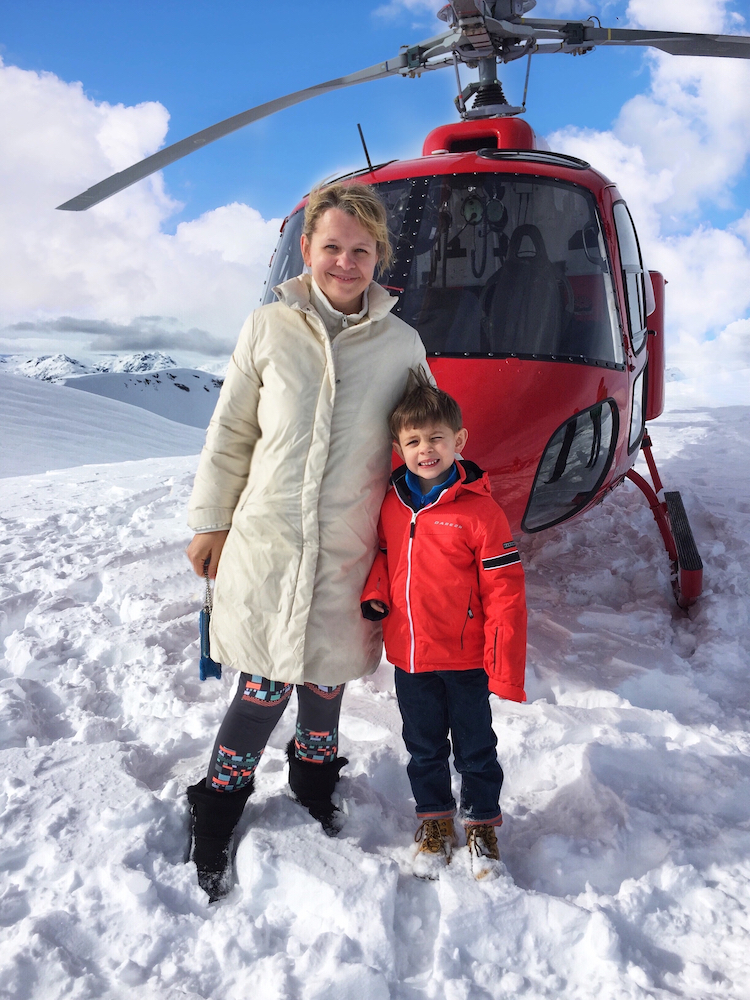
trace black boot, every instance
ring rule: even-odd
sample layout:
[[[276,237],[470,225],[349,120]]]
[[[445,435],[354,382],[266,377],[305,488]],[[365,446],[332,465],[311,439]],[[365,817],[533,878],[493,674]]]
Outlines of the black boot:
[[[208,788],[204,780],[187,788],[187,796],[191,809],[192,858],[196,865],[199,885],[207,894],[211,903],[226,896],[232,888],[231,868],[232,864],[231,844],[233,832],[239,820],[247,800],[253,789],[253,779],[247,785],[233,792],[219,792]]]
[[[313,763],[299,759],[295,754],[294,739],[286,747],[289,764],[289,783],[296,800],[306,808],[314,818],[320,822],[326,834],[334,837],[340,832],[342,815],[330,799],[340,776],[339,772],[349,761],[344,757],[337,757],[327,763]]]

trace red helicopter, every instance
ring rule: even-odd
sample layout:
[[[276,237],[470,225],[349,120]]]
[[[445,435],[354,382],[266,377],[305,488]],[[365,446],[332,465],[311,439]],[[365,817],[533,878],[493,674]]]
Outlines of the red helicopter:
[[[583,160],[551,151],[519,115],[525,108],[508,105],[497,75],[497,65],[544,52],[586,53],[599,45],[650,45],[672,54],[750,58],[750,37],[603,28],[596,19],[567,22],[526,17],[536,0],[453,0],[437,13],[449,27],[441,34],[403,50],[395,59],[263,104],[201,131],[108,178],[58,208],[82,211],[198,148],[267,115],[325,92],[396,74],[413,77],[430,70],[454,66],[458,83],[456,104],[461,120],[435,129],[426,137],[421,158],[372,166],[365,146],[368,168],[344,178],[374,185],[387,205],[395,251],[395,265],[379,281],[400,297],[395,312],[420,331],[438,385],[458,398],[471,431],[471,455],[488,473],[514,531],[534,533],[583,513],[628,478],[646,494],[672,564],[674,593],[680,606],[689,607],[702,592],[702,564],[679,492],[663,492],[645,423],[661,415],[664,403],[664,277],[645,269],[630,212],[614,184]],[[299,247],[304,199],[285,220],[263,299],[272,302],[274,286],[304,269]],[[459,62],[479,70],[479,80],[461,89]],[[641,450],[646,459],[653,484],[632,469]]]

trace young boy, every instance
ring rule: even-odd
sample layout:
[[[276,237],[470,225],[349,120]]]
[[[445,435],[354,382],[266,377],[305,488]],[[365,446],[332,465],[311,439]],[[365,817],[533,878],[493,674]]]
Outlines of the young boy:
[[[406,464],[395,471],[381,510],[379,527],[380,549],[362,595],[362,614],[369,619],[382,619],[387,658],[396,666],[395,686],[403,723],[403,736],[411,758],[407,769],[421,824],[414,839],[420,844],[414,863],[415,876],[436,879],[458,843],[453,823],[457,805],[451,791],[449,730],[456,768],[461,775],[460,813],[476,879],[497,874],[499,858],[495,828],[503,823],[498,799],[504,775],[496,754],[497,739],[492,728],[489,691],[512,701],[525,702],[526,616],[523,569],[504,514],[492,498],[487,474],[470,461],[455,461],[468,438],[457,401],[431,384],[422,369],[411,374],[405,393],[389,419],[394,448]]]

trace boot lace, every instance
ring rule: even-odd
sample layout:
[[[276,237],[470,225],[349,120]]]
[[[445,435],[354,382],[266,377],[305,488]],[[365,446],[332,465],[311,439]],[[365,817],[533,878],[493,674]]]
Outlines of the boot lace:
[[[467,845],[470,852],[479,856],[483,856],[495,859],[499,859],[499,852],[495,830],[492,825],[484,825],[478,824],[467,827]]]
[[[448,820],[425,819],[415,833],[415,842],[420,843],[420,852],[438,854],[445,851],[446,843],[452,836]]]

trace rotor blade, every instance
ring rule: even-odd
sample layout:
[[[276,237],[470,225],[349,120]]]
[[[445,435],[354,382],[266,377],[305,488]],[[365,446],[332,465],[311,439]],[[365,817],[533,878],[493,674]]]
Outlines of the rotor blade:
[[[674,55],[683,55],[736,58],[750,58],[750,37],[742,36],[663,32],[622,29],[594,28],[586,31],[587,40],[589,35],[597,45],[644,45],[654,47]]]
[[[198,149],[251,123],[284,109],[322,94],[400,73],[421,72],[432,67],[420,64],[426,45],[439,50],[441,41],[454,33],[447,32],[389,60],[351,74],[322,83],[267,102],[217,123],[169,146],[96,184],[57,208],[66,211],[84,211],[153,173]]]
[[[521,25],[535,29],[538,37],[547,40],[557,37],[569,48],[612,45],[651,46],[674,55],[738,58],[750,58],[750,37],[738,35],[721,35],[597,27],[590,22],[566,22],[542,19],[522,18]]]

